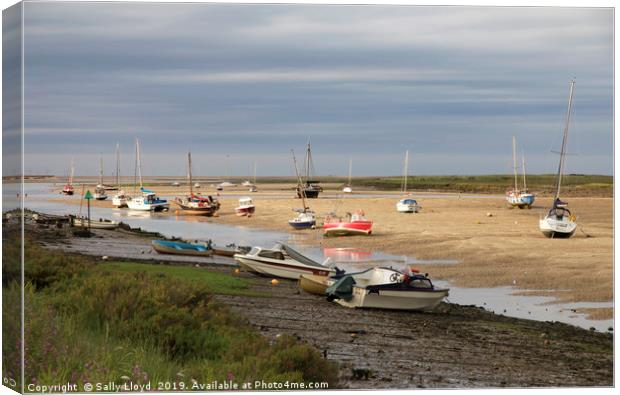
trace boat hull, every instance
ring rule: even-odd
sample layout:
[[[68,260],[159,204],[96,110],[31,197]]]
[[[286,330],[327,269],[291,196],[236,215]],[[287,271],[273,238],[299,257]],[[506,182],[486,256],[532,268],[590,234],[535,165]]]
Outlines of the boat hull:
[[[183,245],[191,245],[188,243],[178,243],[178,249],[173,246],[161,243],[156,240],[152,241],[152,246],[155,251],[161,254],[181,255],[194,256],[203,256],[208,257],[213,255],[213,250],[206,248],[203,249],[199,246],[184,248],[183,249]]]
[[[127,198],[123,197],[118,197],[116,196],[112,198],[112,205],[118,208],[127,207]]]
[[[243,266],[251,271],[266,275],[298,280],[301,275],[306,274],[312,274],[320,276],[327,276],[332,272],[327,268],[322,268],[296,265],[291,262],[285,263],[288,261],[277,261],[266,258],[257,259],[246,255],[236,254],[234,256],[235,260]]]
[[[250,216],[254,214],[255,210],[255,206],[248,206],[244,207],[237,207],[235,210],[237,216]]]
[[[377,292],[369,292],[367,289],[354,286],[352,298],[349,300],[337,299],[336,302],[343,306],[351,308],[371,308],[401,310],[407,310],[428,311],[434,308],[449,294],[449,290],[445,289],[440,289],[413,291],[381,290]]]
[[[219,208],[219,206],[215,204],[201,203],[186,204],[178,200],[172,200],[172,202],[178,206],[182,210],[176,210],[176,214],[183,215],[196,215],[213,216]]]
[[[510,194],[506,196],[506,198],[508,204],[513,207],[526,208],[531,208],[532,204],[534,203],[535,197],[533,194],[520,194],[518,195]]]
[[[568,219],[559,220],[552,218],[547,217],[539,221],[539,226],[541,231],[546,237],[551,238],[570,238],[574,234],[577,227],[577,223]]]
[[[297,230],[310,229],[314,228],[316,225],[316,220],[308,221],[301,221],[289,220],[288,222],[290,226]]]
[[[419,211],[419,206],[417,205],[413,205],[397,203],[396,208],[397,212],[406,213],[418,213]]]
[[[91,220],[79,218],[74,218],[72,222],[74,227],[85,227],[85,228],[89,227],[92,229],[110,229],[108,230],[116,229],[119,225],[119,223],[112,221],[101,221]]]
[[[304,274],[299,277],[298,287],[304,291],[312,294],[321,295],[325,295],[328,286],[328,282],[329,277],[325,276],[320,276],[308,274]]]
[[[357,221],[355,222],[349,222],[327,223],[323,224],[324,232],[324,236],[342,236],[365,235],[370,235],[372,232],[372,221]]]

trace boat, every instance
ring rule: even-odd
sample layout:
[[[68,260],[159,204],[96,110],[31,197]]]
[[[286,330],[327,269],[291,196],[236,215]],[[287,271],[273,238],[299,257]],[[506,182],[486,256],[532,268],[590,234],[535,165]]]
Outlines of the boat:
[[[132,210],[141,211],[167,211],[169,208],[169,203],[164,199],[158,197],[155,192],[144,188],[143,183],[141,169],[141,161],[140,154],[139,141],[136,137],[136,168],[139,179],[140,191],[142,196],[135,197],[127,201],[128,208]],[[137,191],[134,195],[137,195]]]
[[[267,249],[260,247],[253,247],[250,252],[243,254],[235,254],[234,258],[241,266],[250,271],[261,274],[297,280],[303,274],[312,274],[322,276],[326,276],[337,273],[333,268],[328,266],[331,260],[327,260],[322,264],[315,261],[301,254],[285,244],[281,243],[277,243],[273,248]]]
[[[196,184],[193,184],[192,175],[192,165],[191,152],[188,152],[188,176],[189,194],[182,197],[177,197],[172,201],[182,209],[176,213],[186,215],[202,215],[211,216],[220,209],[220,205],[219,201],[211,196],[202,196],[194,193],[192,188],[196,188]]]
[[[66,195],[73,195],[74,193],[73,181],[74,175],[74,164],[73,157],[71,161],[71,166],[67,184],[63,187],[62,193]]]
[[[108,196],[107,197],[106,189],[103,183],[103,159],[104,158],[100,157],[100,174],[99,183],[96,185],[94,195],[95,200],[106,200]]]
[[[350,308],[374,308],[400,310],[415,310],[428,311],[436,307],[449,293],[449,289],[435,287],[427,276],[414,273],[406,274],[390,268],[376,267],[358,273],[346,274],[336,280],[328,280],[330,284],[325,291],[329,300]]]
[[[327,288],[331,282],[329,276],[322,276],[311,274],[302,274],[299,278],[298,283],[298,287],[302,290],[309,293],[319,295],[325,295]]]
[[[418,213],[421,207],[416,200],[412,198],[407,194],[408,172],[408,168],[409,154],[407,149],[405,155],[403,171],[403,177],[401,183],[401,191],[404,196],[397,202],[396,207],[397,212],[406,213]]]
[[[568,133],[572,109],[572,105],[575,81],[571,79],[570,86],[568,105],[563,133],[557,176],[557,185],[552,206],[547,214],[544,218],[539,220],[539,228],[546,237],[551,238],[570,238],[574,233],[577,227],[576,217],[567,208],[568,204],[560,199],[561,185],[564,168]]]
[[[175,181],[174,183],[173,181],[171,185],[174,187],[179,187],[180,185],[180,183]]]
[[[215,255],[225,256],[232,257],[236,254],[244,254],[248,253],[252,248],[248,246],[238,246],[235,243],[224,246],[211,245]]]
[[[212,256],[214,253],[209,243],[203,244],[198,244],[164,240],[152,240],[152,246],[155,251],[161,254],[185,255],[196,256]]]
[[[299,173],[295,156],[293,150],[291,150],[294,166],[295,171],[298,183],[297,188],[302,191],[301,200],[302,198],[302,209],[295,209],[293,210],[299,214],[294,218],[288,221],[289,225],[295,229],[299,230],[306,229],[311,229],[315,228],[316,224],[316,217],[314,212],[306,205],[305,194],[302,187],[302,181]]]
[[[296,189],[296,193],[298,198],[318,198],[319,194],[323,189],[319,184],[318,186],[319,181],[311,180],[311,171],[313,171],[314,165],[313,167],[310,141],[308,141],[307,146],[305,161],[305,178],[302,183],[297,185]]]
[[[364,235],[371,235],[373,222],[367,219],[363,211],[359,209],[355,214],[347,213],[344,219],[333,214],[326,217],[323,224],[324,236],[341,236]]]
[[[116,169],[116,173],[117,193],[113,196],[112,201],[113,206],[118,208],[127,207],[127,202],[132,198],[126,194],[122,187],[120,179],[120,158],[119,143],[117,143],[116,150],[116,156],[117,162]]]
[[[347,193],[349,194],[353,192],[352,187],[351,179],[352,177],[352,160],[350,157],[349,164],[349,171],[348,180],[347,184],[343,187],[342,191],[343,193]]]
[[[119,224],[118,222],[101,218],[97,220],[92,220],[94,219],[89,220],[83,217],[72,217],[71,222],[72,226],[77,227],[81,227],[95,229],[114,229],[118,228]]]
[[[256,185],[256,162],[254,162],[254,163],[253,182],[245,185],[249,187],[249,192],[257,192],[258,190],[257,186]]]
[[[520,189],[518,183],[516,148],[516,139],[514,135],[512,139],[513,147],[513,159],[514,181],[514,187],[506,193],[506,200],[510,207],[517,207],[521,209],[526,208],[530,209],[536,197],[528,191],[526,182],[525,165],[525,160],[524,156],[522,157],[523,175],[523,189]]]
[[[243,197],[239,199],[239,206],[236,207],[235,210],[237,216],[247,216],[249,217],[253,215],[255,211],[255,206],[253,203],[252,199],[249,197]]]
[[[201,188],[201,184],[197,182],[192,186],[195,188]]]

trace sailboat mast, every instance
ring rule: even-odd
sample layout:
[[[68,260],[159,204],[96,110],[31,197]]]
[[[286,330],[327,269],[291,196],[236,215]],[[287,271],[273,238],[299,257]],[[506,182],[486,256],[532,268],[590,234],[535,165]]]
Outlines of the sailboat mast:
[[[408,173],[408,164],[409,154],[407,149],[406,151],[404,164],[403,175],[402,192],[405,193],[406,193],[407,189]]]
[[[558,165],[557,187],[554,201],[559,198],[561,186],[562,177],[564,170],[565,153],[567,144],[568,133],[570,122],[572,110],[572,104],[574,89],[575,81],[571,79],[570,86],[568,105],[563,134],[562,144],[561,148],[559,166]]]
[[[72,158],[71,161],[71,166],[69,180],[69,185],[71,185],[73,184],[74,172],[74,158]]]
[[[348,185],[351,186],[352,169],[352,158],[350,158],[349,161],[349,168],[348,181]]]
[[[116,175],[117,187],[120,191],[121,188],[120,179],[120,159],[119,144],[117,141],[116,150]]]
[[[302,182],[298,169],[295,155],[293,149],[291,149],[291,151],[293,159],[295,171],[298,182],[298,188],[301,192],[301,195],[304,213],[306,211],[305,194],[305,190],[303,189]]]
[[[523,180],[523,188],[524,192],[527,192],[526,176],[526,172],[525,157],[526,156],[522,155],[522,162]]]
[[[138,162],[138,139],[136,138],[135,154],[134,173],[134,187],[133,194],[135,197],[137,190],[137,182]]]
[[[188,152],[188,176],[190,193],[190,197],[193,196],[193,190],[192,171],[191,152],[192,151]]]
[[[143,183],[141,167],[141,161],[140,154],[139,141],[140,140],[136,139],[137,158],[138,168],[138,174],[140,187],[142,190],[143,186]]]
[[[99,184],[102,185],[103,185],[103,158],[104,157],[100,156],[100,175]]]
[[[307,183],[310,177],[310,171],[311,153],[311,149],[310,142],[309,140],[307,144],[306,161],[306,181]]]
[[[253,175],[253,184],[256,185],[256,162],[254,162]]]
[[[515,191],[518,190],[518,181],[517,168],[516,147],[516,139],[514,135],[512,138],[513,157],[513,161],[514,181],[515,181],[514,188]]]

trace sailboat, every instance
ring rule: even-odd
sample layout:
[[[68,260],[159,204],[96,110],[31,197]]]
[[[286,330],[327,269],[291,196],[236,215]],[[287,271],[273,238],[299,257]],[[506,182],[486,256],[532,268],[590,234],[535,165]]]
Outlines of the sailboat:
[[[253,182],[249,185],[249,191],[252,192],[257,192],[258,190],[256,184],[256,162],[254,162],[253,178]]]
[[[551,238],[568,238],[573,235],[577,227],[576,218],[567,208],[567,203],[560,200],[561,183],[563,174],[566,151],[567,140],[572,108],[572,104],[575,81],[573,79],[570,83],[568,106],[563,133],[563,136],[557,175],[557,185],[552,207],[544,218],[539,221],[539,225],[540,229],[545,236]]]
[[[415,199],[407,196],[408,169],[409,154],[407,149],[405,156],[403,172],[403,177],[401,185],[401,191],[404,196],[396,205],[397,212],[408,213],[417,213],[421,208]]]
[[[352,160],[350,157],[349,162],[349,171],[348,180],[347,184],[343,187],[343,193],[353,193],[351,181],[352,175]]]
[[[97,200],[106,200],[108,196],[107,196],[106,192],[105,187],[103,184],[103,157],[100,157],[100,175],[99,182],[95,188],[94,198]]]
[[[141,161],[140,154],[139,141],[136,137],[136,171],[139,178],[140,191],[142,195],[133,198],[127,202],[129,209],[140,211],[167,211],[169,207],[167,200],[157,197],[155,192],[144,188],[143,184],[141,168]],[[134,190],[134,197],[138,192]]]
[[[112,201],[113,206],[120,208],[123,207],[127,207],[127,201],[132,199],[126,194],[122,187],[120,179],[120,160],[119,143],[117,143],[116,150],[116,158],[117,162],[116,167],[116,175],[117,193],[113,196]]]
[[[517,207],[521,209],[526,207],[530,209],[536,197],[528,191],[526,182],[525,165],[525,159],[522,155],[523,175],[523,189],[520,189],[518,183],[516,148],[516,139],[513,135],[512,141],[513,145],[513,159],[514,181],[514,188],[508,191],[506,195],[506,200],[511,207]]]
[[[62,193],[66,195],[73,195],[74,193],[73,181],[74,175],[74,164],[73,157],[71,161],[71,166],[67,184],[63,187]]]
[[[306,204],[305,198],[306,198],[301,178],[298,171],[296,159],[293,150],[291,150],[294,165],[296,176],[298,182],[297,186],[297,190],[301,192],[301,196],[303,207],[302,209],[295,209],[294,211],[299,212],[298,216],[288,221],[289,225],[295,229],[305,229],[314,228],[316,224],[316,218],[315,214]]]
[[[210,196],[206,197],[195,194],[192,189],[196,187],[192,179],[192,167],[191,152],[188,152],[188,174],[189,194],[184,197],[178,197],[172,201],[182,209],[177,213],[188,215],[201,215],[212,216],[220,207],[219,201]]]
[[[311,174],[311,170],[313,167],[310,141],[308,141],[306,153],[305,164],[305,178],[304,182],[296,187],[297,197],[302,199],[302,196],[306,198],[318,198],[319,194],[323,189],[319,184],[318,186],[318,181],[312,180],[310,178]]]

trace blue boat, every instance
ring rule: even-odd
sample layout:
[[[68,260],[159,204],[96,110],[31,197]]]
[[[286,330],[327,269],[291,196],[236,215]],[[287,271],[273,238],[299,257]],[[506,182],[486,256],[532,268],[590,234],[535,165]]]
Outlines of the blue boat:
[[[299,212],[299,214],[297,217],[288,221],[289,225],[295,229],[299,230],[304,229],[311,229],[315,227],[316,223],[315,214],[310,211]]]
[[[185,255],[198,256],[209,256],[213,255],[213,250],[209,244],[197,244],[163,240],[153,240],[152,243],[153,249],[157,252],[163,254]]]

